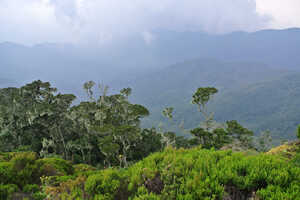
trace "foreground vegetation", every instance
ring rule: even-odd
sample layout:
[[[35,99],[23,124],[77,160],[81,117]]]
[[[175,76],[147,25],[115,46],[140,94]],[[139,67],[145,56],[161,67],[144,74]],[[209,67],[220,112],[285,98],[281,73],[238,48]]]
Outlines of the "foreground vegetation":
[[[192,103],[196,106],[203,119],[199,126],[189,131],[191,137],[180,137],[160,126],[158,128],[144,129],[140,126],[141,119],[149,115],[148,110],[141,105],[133,104],[128,100],[132,89],[124,88],[119,94],[107,95],[107,87],[99,86],[100,94],[96,96],[93,88],[96,83],[90,82],[83,84],[89,99],[74,106],[75,95],[56,93],[56,88],[52,88],[50,84],[38,80],[19,88],[5,88],[0,90],[0,153],[0,199],[30,199],[39,200],[46,199],[71,200],[76,199],[123,200],[179,199],[183,200],[196,199],[226,200],[253,199],[295,200],[300,199],[300,143],[286,144],[265,153],[269,148],[271,140],[267,133],[256,139],[253,132],[242,126],[235,120],[221,124],[214,121],[213,114],[207,108],[208,101],[219,91],[215,88],[209,87],[198,88],[192,97]],[[166,107],[162,113],[173,124],[173,107]],[[300,127],[297,135],[300,139]]]
[[[227,199],[249,199],[296,200],[300,199],[300,153],[296,153],[290,158],[283,156],[278,151],[276,155],[271,154],[259,153],[252,151],[240,152],[208,150],[199,148],[188,149],[176,149],[169,147],[164,151],[153,154],[128,168],[113,168],[98,170],[91,166],[85,164],[73,165],[69,162],[59,158],[48,158],[38,159],[35,153],[2,153],[0,165],[0,199],[15,199],[18,195],[32,199],[113,199],[123,200],[128,199],[140,200],[157,199]]]

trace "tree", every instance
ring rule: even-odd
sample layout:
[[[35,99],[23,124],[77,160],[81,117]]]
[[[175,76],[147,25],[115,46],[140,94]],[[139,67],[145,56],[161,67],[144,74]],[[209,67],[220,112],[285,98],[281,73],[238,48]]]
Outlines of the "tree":
[[[205,123],[205,128],[208,132],[212,127],[213,118],[213,114],[212,112],[208,112],[207,108],[207,104],[211,99],[218,91],[216,88],[212,87],[201,87],[197,89],[197,91],[193,94],[192,99],[192,103],[198,106],[198,111],[204,116],[205,120],[204,125]]]
[[[66,133],[68,121],[66,120],[65,115],[76,96],[70,95],[55,94],[58,89],[51,87],[50,83],[38,80],[19,88],[11,88],[1,89],[0,96],[1,96],[0,107],[0,136],[2,140],[6,141],[7,145],[14,149],[19,148],[26,145],[30,146],[31,150],[38,152],[41,150],[43,138],[55,140],[55,144],[59,145],[63,143],[63,148],[61,149],[57,146],[55,150],[60,151],[60,149],[65,152],[64,156],[66,156],[65,145],[64,146],[65,140],[63,133]]]
[[[137,104],[131,104],[128,99],[131,93],[131,88],[125,88],[121,90],[119,94],[107,95],[107,87],[99,86],[100,90],[100,96],[96,98],[93,91],[94,83],[90,81],[84,84],[84,86],[90,98],[88,102],[82,102],[76,107],[72,109],[73,116],[77,116],[77,121],[82,121],[81,126],[87,136],[96,141],[96,148],[104,155],[104,165],[110,166],[118,162],[120,166],[124,166],[127,167],[129,162],[133,156],[133,150],[140,139],[141,135],[140,122],[141,118],[148,116],[150,112],[144,107]]]
[[[227,128],[226,129],[227,134],[230,136],[231,142],[231,143],[236,142],[236,143],[240,143],[241,146],[245,148],[253,148],[252,136],[255,134],[250,130],[246,128],[239,124],[236,120],[231,120],[233,121],[227,121],[226,124]]]
[[[272,146],[272,141],[271,132],[267,130],[268,131],[265,131],[261,132],[260,136],[257,139],[257,150],[261,152],[267,152]]]
[[[194,144],[201,144],[203,148],[211,148],[213,147],[218,149],[227,144],[232,143],[240,143],[243,147],[248,148],[253,147],[252,140],[253,132],[247,129],[240,125],[237,121],[233,120],[232,121],[228,121],[223,125],[217,124],[219,123],[214,122],[213,118],[213,114],[207,110],[207,105],[209,101],[218,91],[216,88],[210,87],[203,88],[198,88],[193,96],[192,103],[197,105],[199,112],[203,115],[205,119],[203,125],[197,128],[191,130],[191,134],[195,137],[191,142]]]

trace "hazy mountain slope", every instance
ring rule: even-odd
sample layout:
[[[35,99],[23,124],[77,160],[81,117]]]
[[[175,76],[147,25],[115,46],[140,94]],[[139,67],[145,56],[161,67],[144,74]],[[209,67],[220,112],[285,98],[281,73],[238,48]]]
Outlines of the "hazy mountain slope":
[[[300,29],[288,29],[284,30],[268,30],[251,33],[242,32],[238,32],[222,35],[212,35],[200,32],[178,32],[161,30],[159,31],[153,31],[154,39],[151,43],[145,42],[142,36],[136,35],[118,40],[108,44],[100,46],[83,46],[63,44],[42,44],[29,47],[11,43],[0,43],[0,67],[4,76],[10,79],[22,82],[38,78],[55,82],[64,89],[68,86],[74,86],[79,87],[82,81],[92,79],[103,82],[113,84],[112,81],[118,80],[128,80],[154,70],[161,69],[172,64],[196,58],[214,58],[227,61],[247,61],[267,64],[272,67],[291,68],[300,70],[300,58],[297,53],[300,52]]]
[[[212,35],[196,32],[183,32],[161,31],[154,32],[156,39],[149,46],[153,49],[152,51],[160,58],[172,60],[175,62],[199,57],[204,57],[215,58],[228,61],[245,61],[260,62],[268,64],[272,66],[282,67],[299,68],[300,64],[300,58],[297,53],[300,52],[300,29],[294,28],[295,29],[275,30],[265,30],[252,33],[238,32],[222,35]]]
[[[235,119],[237,119],[248,126],[260,131],[269,129],[275,134],[285,138],[294,138],[296,128],[300,123],[300,73],[296,73],[294,74],[285,76],[276,80],[262,82],[238,89],[230,91],[222,95],[222,98],[218,98],[215,103],[215,108],[217,115],[216,115],[219,120],[225,120],[230,116]]]
[[[298,98],[298,87],[300,93],[300,81],[297,80],[298,72],[277,70],[258,63],[234,62],[224,62],[212,60],[202,60],[200,59],[177,64],[147,77],[132,84],[134,94],[133,99],[139,103],[144,104],[153,112],[149,119],[145,120],[145,125],[150,126],[157,123],[163,119],[161,113],[162,109],[167,106],[173,106],[175,109],[175,121],[179,122],[184,119],[186,128],[191,128],[197,126],[201,120],[201,116],[197,111],[196,107],[190,104],[191,98],[197,87],[213,86],[219,88],[219,93],[210,105],[211,110],[215,112],[215,116],[218,121],[223,121],[235,119],[239,121],[244,125],[256,131],[260,131],[269,129],[273,131],[275,135],[282,134],[283,137],[289,138],[293,137],[294,130],[300,121],[300,115],[297,114]],[[290,93],[286,88],[292,88],[294,93]]]

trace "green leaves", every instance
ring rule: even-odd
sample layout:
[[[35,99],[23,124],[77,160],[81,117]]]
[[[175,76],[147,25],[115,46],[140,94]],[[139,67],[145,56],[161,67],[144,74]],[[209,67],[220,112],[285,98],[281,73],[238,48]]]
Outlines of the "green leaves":
[[[162,112],[163,116],[164,116],[171,120],[173,118],[173,114],[174,108],[172,107],[169,107],[165,108]]]
[[[199,109],[203,109],[208,102],[211,98],[214,95],[219,91],[216,88],[212,87],[201,87],[197,89],[197,90],[194,94],[192,98],[192,103],[198,105],[199,107]]]

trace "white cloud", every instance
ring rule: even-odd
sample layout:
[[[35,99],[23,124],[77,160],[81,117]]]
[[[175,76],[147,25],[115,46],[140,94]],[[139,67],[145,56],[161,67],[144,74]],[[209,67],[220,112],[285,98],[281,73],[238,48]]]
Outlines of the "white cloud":
[[[257,0],[257,7],[258,13],[265,14],[272,16],[272,20],[269,25],[269,28],[283,28],[296,27],[300,27],[300,1],[298,0]]]
[[[239,30],[252,31],[268,27],[283,27],[299,25],[298,9],[300,8],[300,4],[299,0],[283,0],[257,0],[257,6],[255,0],[0,0],[0,41],[13,41],[22,43],[55,42],[92,42],[96,41],[102,43],[106,40],[138,33],[142,35],[147,43],[154,39],[151,30],[158,29],[166,29],[180,31],[205,31],[213,33],[221,33]],[[268,16],[272,16],[272,21]]]
[[[0,3],[0,22],[1,26],[0,33],[0,41],[10,41],[22,43],[37,43],[47,41],[51,42],[53,41],[60,42],[69,41],[70,35],[68,30],[63,27],[58,22],[55,16],[55,9],[48,5],[47,1],[41,0],[28,0],[24,1],[10,0],[2,0]]]

